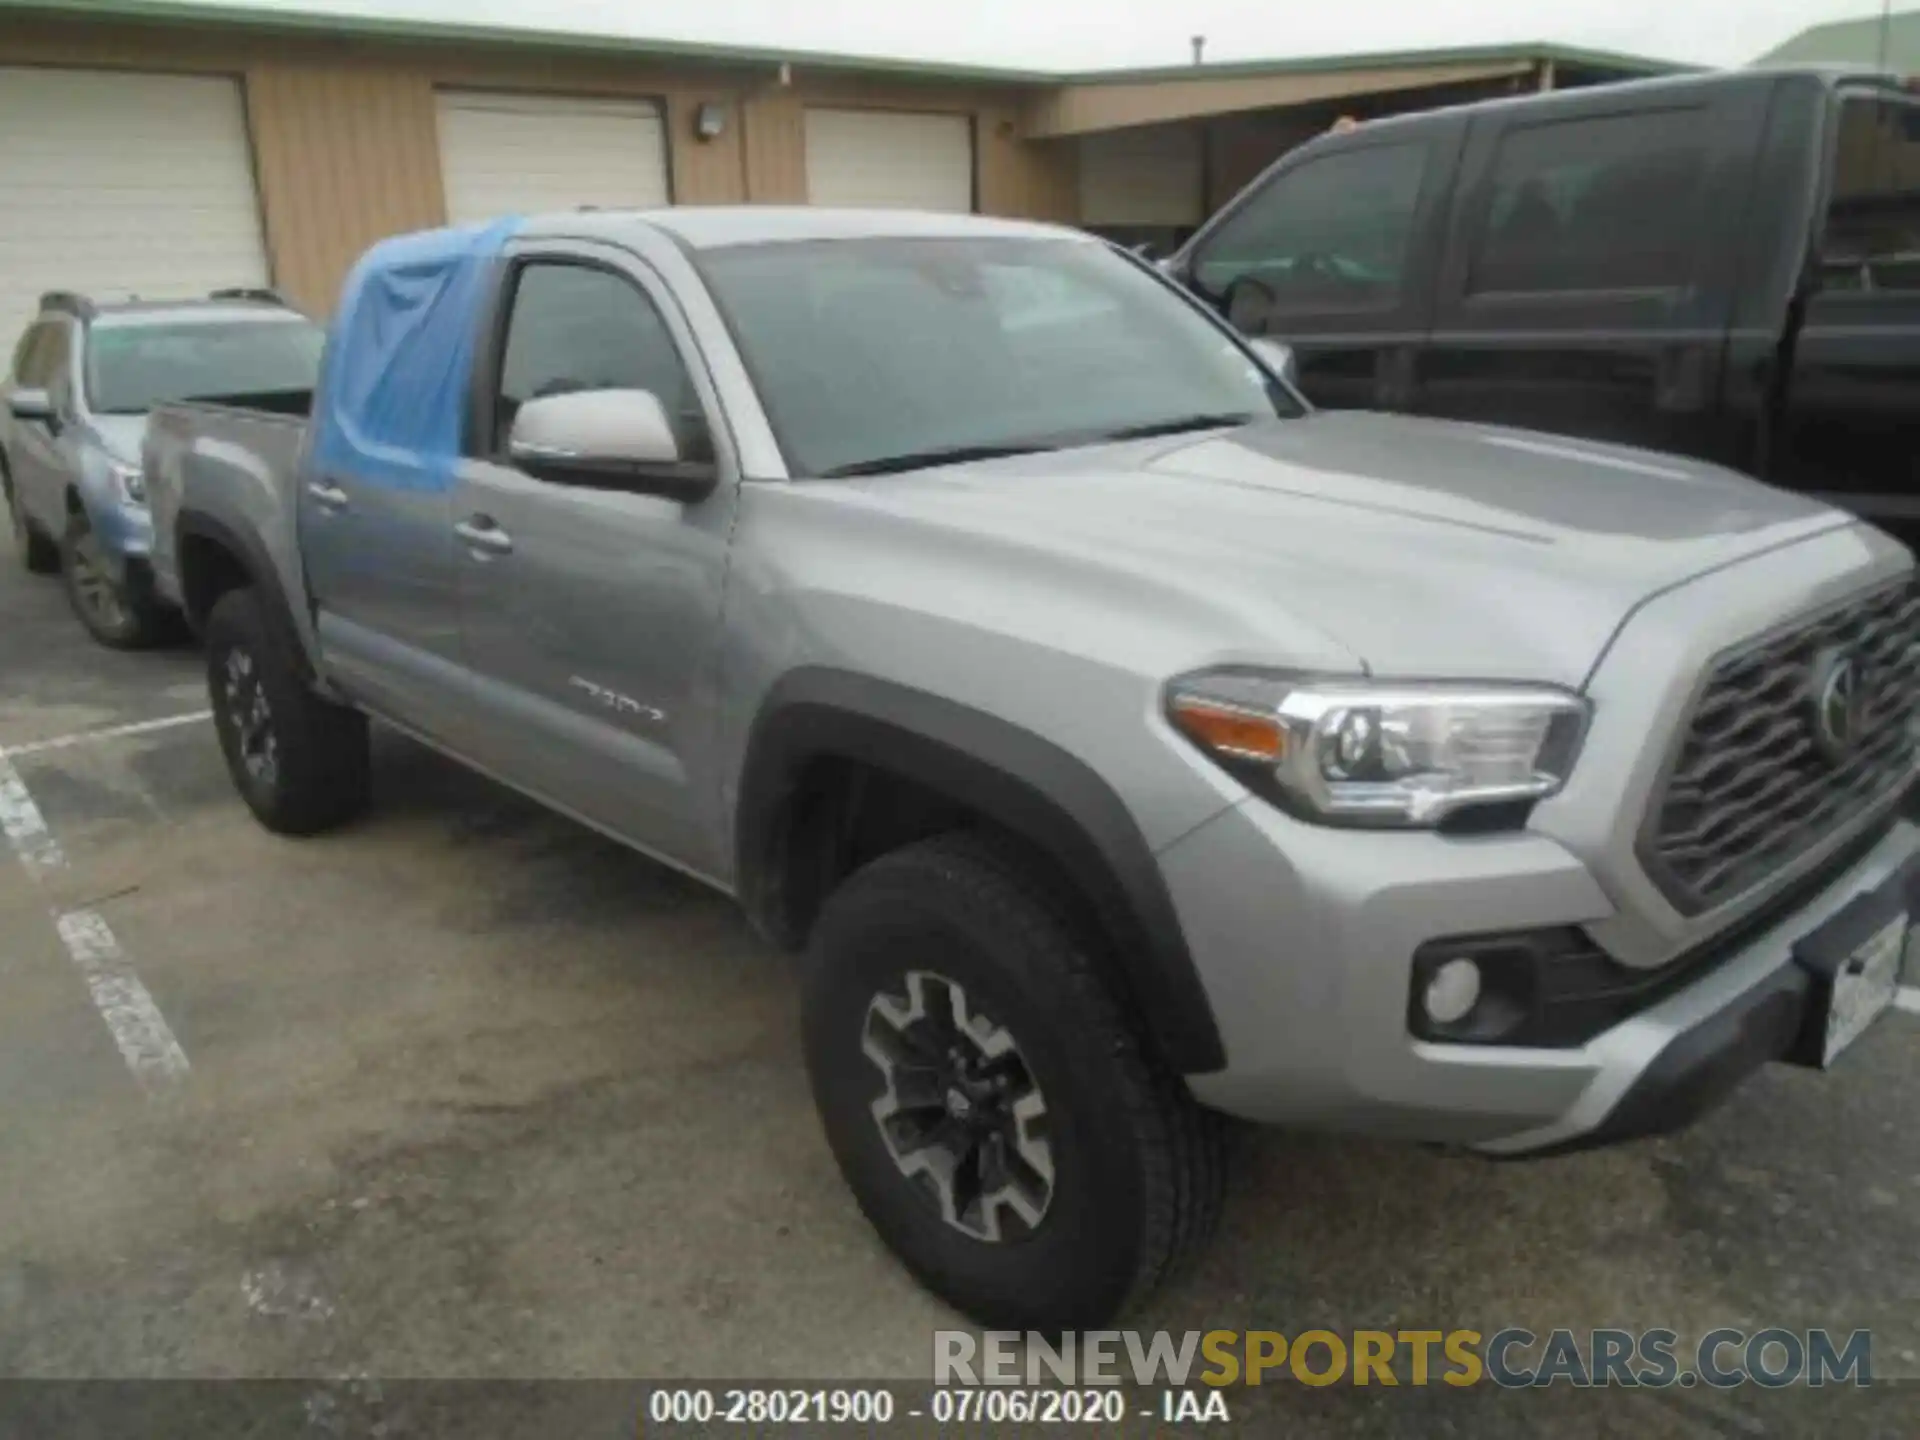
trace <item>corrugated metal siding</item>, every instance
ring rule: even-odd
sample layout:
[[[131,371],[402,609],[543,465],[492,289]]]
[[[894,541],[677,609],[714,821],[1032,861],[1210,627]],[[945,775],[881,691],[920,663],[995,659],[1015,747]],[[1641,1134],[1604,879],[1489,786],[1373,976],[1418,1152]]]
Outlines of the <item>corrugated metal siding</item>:
[[[394,70],[262,64],[247,70],[247,90],[261,200],[278,285],[304,305],[321,313],[329,309],[348,266],[369,244],[396,232],[442,224],[444,216],[432,88],[424,76]]]
[[[1080,138],[1080,220],[1091,226],[1123,226],[1194,227],[1204,218],[1204,139],[1200,124],[1191,122],[1091,134]]]
[[[39,66],[0,67],[0,277],[0,349],[8,349],[47,289],[77,289],[101,298],[134,294],[150,298],[190,296],[223,286],[264,284],[269,279],[240,86],[234,77],[137,74]]]

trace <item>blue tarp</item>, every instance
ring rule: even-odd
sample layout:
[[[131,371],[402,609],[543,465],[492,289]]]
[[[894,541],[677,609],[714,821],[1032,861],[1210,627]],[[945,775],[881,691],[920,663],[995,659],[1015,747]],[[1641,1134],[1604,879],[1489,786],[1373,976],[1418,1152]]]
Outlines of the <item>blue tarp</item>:
[[[495,264],[520,221],[511,217],[486,224],[414,233],[381,242],[369,250],[348,274],[332,326],[313,413],[312,458],[322,473],[397,488],[438,491],[450,486],[462,446],[462,432],[482,309],[489,297]]]

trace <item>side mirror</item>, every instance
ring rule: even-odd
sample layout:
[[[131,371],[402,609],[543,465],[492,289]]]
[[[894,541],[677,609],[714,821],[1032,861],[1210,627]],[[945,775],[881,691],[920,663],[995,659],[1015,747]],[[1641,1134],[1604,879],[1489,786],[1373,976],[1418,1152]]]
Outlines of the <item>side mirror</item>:
[[[1291,387],[1298,388],[1299,382],[1297,357],[1291,346],[1283,342],[1265,337],[1250,340],[1250,347],[1268,369]]]
[[[50,395],[43,388],[22,388],[14,390],[9,394],[7,404],[11,415],[16,419],[24,421],[51,422],[55,417]]]
[[[516,413],[508,441],[508,457],[518,467],[539,478],[558,483],[657,495],[689,502],[703,498],[715,485],[716,473],[712,463],[683,461],[669,418],[655,394],[632,388],[568,392],[524,401]]]
[[[1247,334],[1256,334],[1266,328],[1277,298],[1272,288],[1256,278],[1243,275],[1232,281],[1222,296],[1221,310],[1224,316],[1235,328]]]

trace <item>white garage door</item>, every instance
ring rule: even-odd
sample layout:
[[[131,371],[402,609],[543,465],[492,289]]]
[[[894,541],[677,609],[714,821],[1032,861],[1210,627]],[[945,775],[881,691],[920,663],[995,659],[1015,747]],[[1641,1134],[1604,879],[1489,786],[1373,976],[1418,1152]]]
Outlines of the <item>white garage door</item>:
[[[135,294],[157,299],[202,295],[216,287],[268,283],[240,86],[233,79],[31,68],[0,68],[0,353],[6,353],[47,289],[71,289],[105,298]]]
[[[808,196],[812,204],[825,206],[905,208],[965,212],[972,211],[974,163],[971,121],[964,115],[898,112],[809,109],[804,116]]]
[[[1197,125],[1147,127],[1088,135],[1080,142],[1080,222],[1089,226],[1185,227],[1198,225],[1204,217],[1202,137]]]
[[[438,96],[439,133],[448,216],[455,223],[592,206],[609,209],[658,207],[670,203],[665,135],[658,107],[653,102],[448,91]]]

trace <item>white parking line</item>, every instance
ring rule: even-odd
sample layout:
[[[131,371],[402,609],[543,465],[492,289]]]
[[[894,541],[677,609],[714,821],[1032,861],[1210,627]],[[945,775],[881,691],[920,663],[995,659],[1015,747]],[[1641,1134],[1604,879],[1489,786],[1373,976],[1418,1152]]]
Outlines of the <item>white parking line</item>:
[[[212,714],[210,708],[163,717],[68,734],[6,747],[4,754],[16,757],[110,739],[147,733],[211,720]]]
[[[107,923],[96,910],[82,909],[52,915],[57,931],[135,1079],[150,1092],[178,1079],[190,1069],[188,1059]],[[28,873],[37,883],[67,866],[66,857],[6,752],[0,752],[0,826]]]
[[[38,880],[51,871],[65,867],[65,857],[58,843],[47,828],[42,815],[5,752],[0,752],[0,827],[30,875]]]
[[[189,1068],[187,1057],[102,916],[92,910],[77,910],[57,916],[56,925],[69,953],[85,979],[92,998],[136,1080],[150,1091],[181,1078]]]

